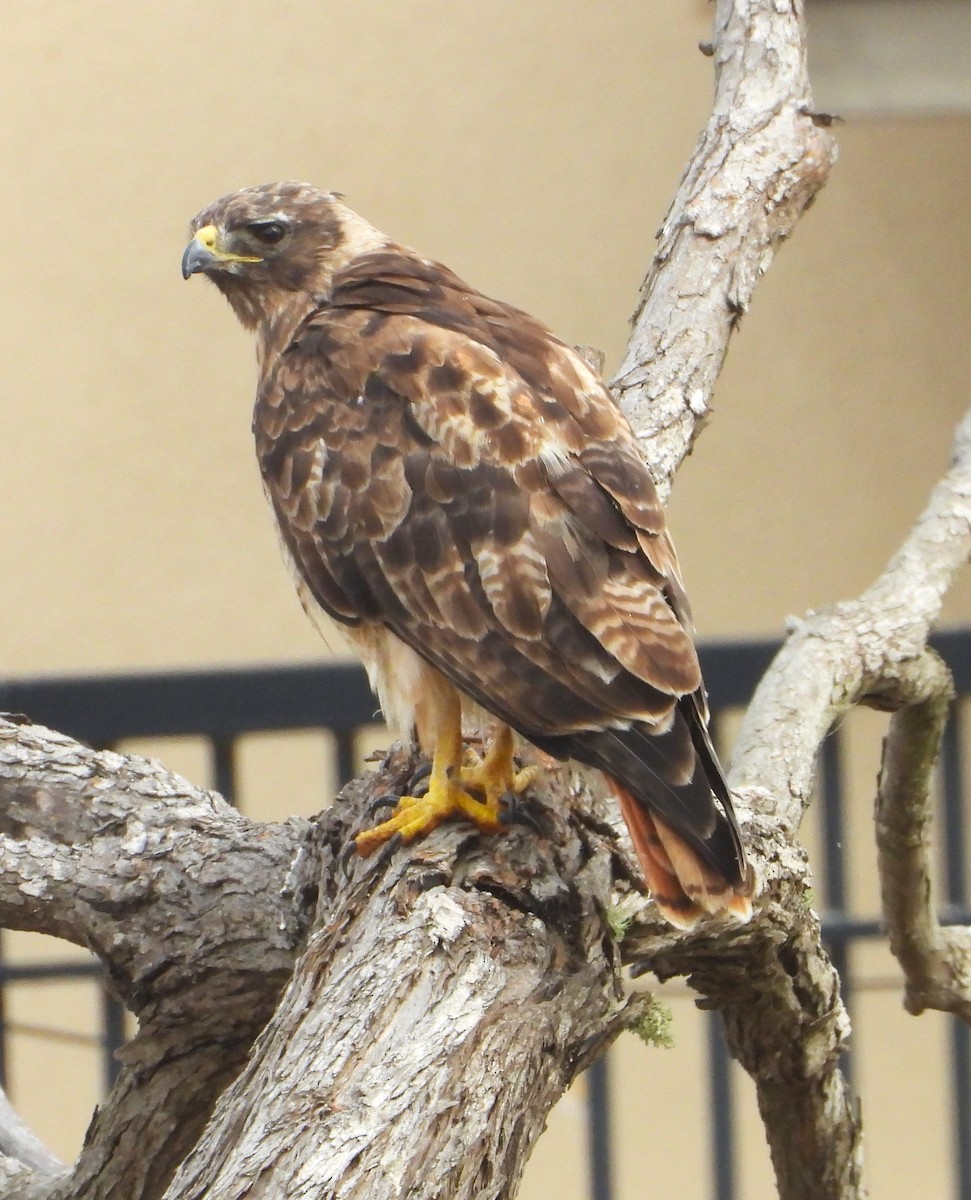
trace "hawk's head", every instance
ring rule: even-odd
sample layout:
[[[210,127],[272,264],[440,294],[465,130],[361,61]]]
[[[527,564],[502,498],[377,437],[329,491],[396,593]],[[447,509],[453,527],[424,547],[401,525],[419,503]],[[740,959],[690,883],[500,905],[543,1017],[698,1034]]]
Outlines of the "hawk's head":
[[[339,195],[322,191],[306,183],[290,181],[247,188],[221,198],[200,212],[190,224],[191,239],[181,260],[184,278],[200,272],[209,276],[229,299],[241,321],[250,328],[275,314],[297,292],[318,300],[327,294],[333,274],[357,254],[387,243],[386,239],[343,204]]]

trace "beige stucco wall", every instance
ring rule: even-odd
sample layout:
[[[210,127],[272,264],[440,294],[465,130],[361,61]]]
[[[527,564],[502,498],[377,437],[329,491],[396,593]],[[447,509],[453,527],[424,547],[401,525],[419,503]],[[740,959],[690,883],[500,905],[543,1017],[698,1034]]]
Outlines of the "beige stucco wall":
[[[253,459],[248,422],[254,373],[252,348],[219,296],[200,279],[184,284],[178,267],[188,218],[216,195],[246,184],[294,176],[339,189],[376,224],[449,264],[483,289],[538,313],[568,339],[602,347],[615,364],[656,230],[705,115],[712,63],[696,51],[711,15],[702,0],[558,0],[451,2],[447,0],[169,0],[155,7],[132,0],[6,0],[1,10],[0,137],[6,184],[0,366],[3,402],[0,675],[314,659],[328,653],[304,619],[280,560]],[[971,120],[854,120],[839,130],[842,158],[831,183],[759,290],[723,373],[713,422],[676,486],[671,515],[702,635],[776,634],[786,616],[859,591],[888,556],[946,462],[952,428],[966,402],[971,365],[971,227],[964,217],[971,188]],[[618,1060],[627,1096],[620,1119],[622,1200],[669,1180],[681,1195],[706,1195],[700,1067],[689,1051],[700,1034],[687,1001],[678,1001],[677,1051],[652,1054],[631,1039]],[[82,1073],[91,1048],[22,1037],[15,1044],[15,1099],[64,1155],[74,1152],[96,1084]],[[530,1170],[529,1197],[582,1194],[582,1130],[577,1102],[567,1098]],[[875,1116],[888,1160],[880,1196],[914,1195],[908,1169],[927,1196],[928,1153],[901,1167],[894,1120]],[[17,1019],[94,1028],[88,999],[63,1001],[23,988]],[[905,1061],[921,1062],[943,1026],[902,1021],[894,995],[877,1012]],[[746,1195],[766,1194],[767,1169],[756,1131],[746,1134]],[[274,786],[265,767],[249,810],[269,812],[271,791],[300,808],[300,788]],[[59,1101],[29,1084],[38,1062],[41,1082],[59,1074]],[[967,586],[949,604],[952,621],[969,618]],[[860,776],[863,808],[872,764]]]

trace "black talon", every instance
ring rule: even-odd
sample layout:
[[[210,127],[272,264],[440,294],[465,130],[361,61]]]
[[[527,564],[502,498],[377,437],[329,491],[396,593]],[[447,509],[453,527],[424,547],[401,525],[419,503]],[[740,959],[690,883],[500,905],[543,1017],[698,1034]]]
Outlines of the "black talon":
[[[360,856],[357,852],[357,836],[351,837],[345,844],[338,856],[338,860],[341,870],[347,879],[352,875],[352,861],[355,857],[362,858],[372,858],[373,866],[377,869],[383,868],[394,854],[404,843],[400,833],[395,833],[379,847],[377,855]]]
[[[357,855],[356,837],[352,837],[345,843],[338,856],[338,864],[345,878],[350,878],[352,872],[351,863],[351,859]]]
[[[431,763],[427,762],[414,772],[407,784],[406,794],[414,797],[418,797],[427,793],[428,789],[428,781],[431,775],[433,767]]]
[[[399,797],[391,793],[387,793],[379,796],[370,803],[365,810],[366,816],[370,817],[375,815],[379,811],[386,808],[393,808],[398,804]]]
[[[519,796],[511,792],[505,792],[500,798],[501,810],[499,816],[500,822],[504,824],[519,824],[527,827],[542,835],[543,829],[527,805],[521,803]]]

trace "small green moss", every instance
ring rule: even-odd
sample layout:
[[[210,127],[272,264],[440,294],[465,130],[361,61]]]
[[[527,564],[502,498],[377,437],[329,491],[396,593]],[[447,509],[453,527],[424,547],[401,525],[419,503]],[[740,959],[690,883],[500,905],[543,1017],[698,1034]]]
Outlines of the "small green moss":
[[[614,938],[618,943],[622,942],[629,928],[632,919],[631,915],[625,913],[620,906],[612,906],[607,909],[606,916],[609,927]]]
[[[620,898],[606,909],[606,918],[610,929],[615,939],[619,943],[623,941],[634,918],[643,904],[643,896],[632,894]]]
[[[633,1032],[648,1046],[669,1049],[674,1047],[674,1038],[672,1033],[673,1015],[669,1006],[655,995],[646,992],[643,997],[643,1006],[640,1016],[632,1026]]]

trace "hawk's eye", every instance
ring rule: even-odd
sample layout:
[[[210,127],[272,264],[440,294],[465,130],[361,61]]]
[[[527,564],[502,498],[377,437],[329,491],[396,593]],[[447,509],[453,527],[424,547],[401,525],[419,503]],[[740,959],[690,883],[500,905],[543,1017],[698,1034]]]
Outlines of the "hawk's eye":
[[[287,227],[283,222],[275,220],[251,223],[248,228],[253,235],[261,242],[268,245],[278,244],[284,237],[287,231]]]

